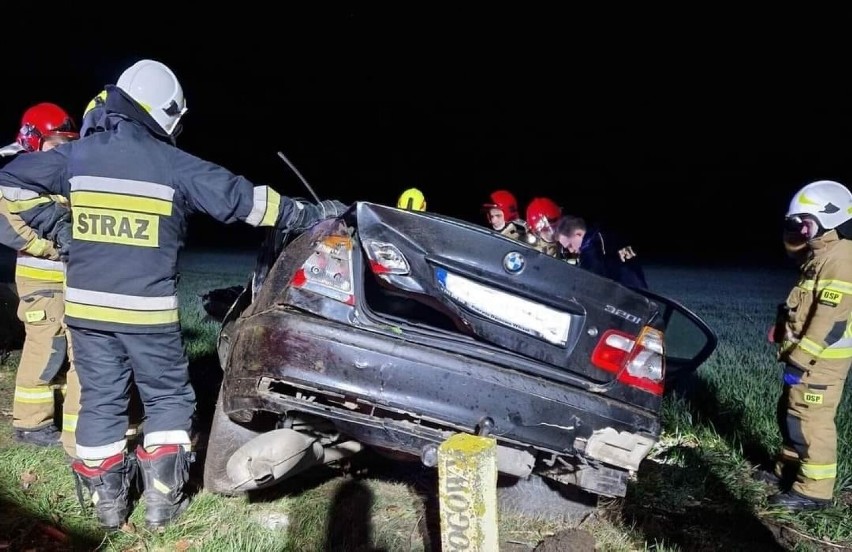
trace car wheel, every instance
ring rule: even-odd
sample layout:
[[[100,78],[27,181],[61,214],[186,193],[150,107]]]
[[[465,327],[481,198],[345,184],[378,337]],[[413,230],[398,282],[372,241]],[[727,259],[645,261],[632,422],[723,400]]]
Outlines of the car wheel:
[[[215,408],[206,450],[206,455],[204,464],[203,485],[205,489],[211,492],[228,496],[241,496],[247,493],[234,490],[233,483],[227,474],[226,466],[229,459],[238,448],[253,438],[261,434],[262,430],[250,428],[239,424],[230,419],[224,411],[222,401],[221,387]]]
[[[565,485],[534,474],[525,479],[521,479],[504,476],[498,477],[497,499],[499,511],[526,517],[570,521],[579,521],[597,507],[597,496],[583,491],[576,487]]]

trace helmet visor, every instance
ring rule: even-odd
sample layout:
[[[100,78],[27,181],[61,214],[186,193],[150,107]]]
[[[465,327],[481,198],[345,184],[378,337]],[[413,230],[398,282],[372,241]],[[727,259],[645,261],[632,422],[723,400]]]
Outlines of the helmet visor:
[[[547,217],[540,217],[536,222],[533,228],[534,233],[547,243],[553,243],[555,240],[555,232],[553,227]]]

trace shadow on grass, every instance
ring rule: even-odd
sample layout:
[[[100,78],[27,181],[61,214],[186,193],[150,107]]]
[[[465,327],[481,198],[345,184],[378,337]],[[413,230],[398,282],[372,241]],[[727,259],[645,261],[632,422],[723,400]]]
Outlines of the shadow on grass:
[[[775,534],[755,515],[749,502],[731,494],[726,485],[713,471],[711,462],[700,453],[700,449],[681,446],[668,450],[666,457],[672,464],[659,463],[646,460],[640,467],[638,482],[630,485],[621,509],[621,515],[624,522],[643,534],[647,542],[664,543],[669,546],[676,545],[682,550],[699,551],[731,550],[782,551],[788,548],[779,544]]]
[[[372,547],[372,530],[370,517],[373,503],[373,495],[369,488],[361,481],[354,479],[350,479],[341,485],[335,492],[329,511],[325,542],[322,550],[330,552],[366,551],[373,552],[381,552],[381,550]]]
[[[684,398],[687,402],[696,422],[710,424],[728,445],[734,449],[741,449],[744,457],[754,465],[770,470],[774,464],[774,453],[765,447],[763,436],[752,429],[753,425],[747,419],[746,404],[723,403],[718,398],[721,394],[715,386],[695,373],[676,386],[673,395]],[[776,403],[769,406],[775,412]]]
[[[425,551],[440,552],[441,548],[437,470],[424,467],[418,462],[392,460],[368,448],[349,458],[342,460],[335,465],[316,466],[271,487],[249,493],[248,498],[249,503],[273,502],[283,497],[296,497],[333,480],[343,477],[347,478],[336,490],[328,508],[321,515],[329,520],[326,530],[326,550],[351,550],[379,552],[378,548],[372,548],[373,529],[370,514],[374,502],[372,492],[364,482],[365,479],[406,484],[414,490],[414,509],[423,511],[423,516],[419,519],[417,529]],[[290,513],[290,529],[297,535],[301,527],[311,528],[311,520],[318,514],[312,510],[315,503],[301,503],[296,500]]]
[[[89,551],[97,549],[103,540],[103,536],[95,534],[80,534],[67,532],[63,529],[57,528],[58,522],[52,519],[46,519],[35,514],[28,509],[1,496],[0,497],[0,549],[5,550],[23,550],[60,552],[71,551]]]

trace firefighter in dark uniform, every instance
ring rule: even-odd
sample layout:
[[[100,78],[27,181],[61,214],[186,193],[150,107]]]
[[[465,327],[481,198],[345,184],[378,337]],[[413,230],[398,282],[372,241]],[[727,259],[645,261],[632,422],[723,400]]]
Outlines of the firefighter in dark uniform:
[[[852,358],[852,239],[852,193],[840,183],[825,180],[807,184],[795,194],[786,213],[785,244],[788,251],[800,264],[800,276],[784,305],[778,359],[784,363],[784,386],[779,405],[779,422],[784,443],[775,467],[775,483],[786,488],[786,474],[792,472],[796,475],[792,487],[770,498],[770,504],[794,511],[827,507],[832,501],[837,471],[837,435],[835,419]]]
[[[184,488],[193,456],[189,434],[196,403],[180,331],[177,296],[177,262],[189,215],[201,211],[224,223],[240,221],[256,226],[301,229],[321,219],[340,215],[346,208],[336,200],[312,204],[282,196],[268,186],[254,186],[248,179],[178,149],[174,144],[186,106],[182,87],[170,68],[155,60],[141,60],[124,71],[115,86],[107,85],[102,120],[96,122],[99,131],[48,152],[18,157],[0,171],[0,190],[14,201],[25,201],[43,194],[60,194],[70,198],[71,220],[54,235],[62,253],[66,253],[66,322],[70,330],[82,393],[77,435],[77,460],[71,465],[75,476],[92,494],[101,526],[115,530],[126,521],[133,465],[126,452],[127,415],[131,378],[138,388],[146,413],[144,443],[135,450],[142,478],[146,525],[155,529],[171,522],[189,503]],[[50,216],[34,209],[27,224],[41,229],[40,218]]]
[[[648,288],[643,269],[632,247],[614,235],[604,234],[600,229],[588,226],[584,219],[571,215],[564,215],[556,225],[557,239],[566,257],[574,260],[576,265],[597,274],[616,281],[627,286],[642,289]]]

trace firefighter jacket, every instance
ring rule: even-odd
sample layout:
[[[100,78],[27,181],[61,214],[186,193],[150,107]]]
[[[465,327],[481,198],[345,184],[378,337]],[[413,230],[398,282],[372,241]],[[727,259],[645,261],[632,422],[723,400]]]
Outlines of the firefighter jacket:
[[[812,254],[801,266],[799,280],[788,296],[786,303],[787,316],[785,338],[779,353],[779,360],[790,363],[801,369],[808,370],[822,361],[849,361],[852,357],[852,329],[849,324],[852,313],[852,240],[842,239],[834,229],[810,242]]]
[[[286,225],[303,207],[266,186],[256,186],[245,178],[181,150],[144,109],[117,87],[109,86],[99,120],[92,123],[95,132],[46,152],[31,153],[17,158],[0,170],[0,190],[15,201],[35,200],[41,194],[60,194],[70,199],[73,239],[70,244],[66,274],[66,323],[72,327],[133,333],[171,332],[179,329],[177,289],[177,262],[190,213],[204,213],[225,224],[240,221],[256,226]],[[51,217],[38,208],[27,212],[34,219]],[[39,228],[38,221],[24,219]]]
[[[520,220],[515,220],[507,223],[499,232],[505,236],[517,240],[522,241],[527,233],[527,229],[525,223]]]
[[[637,261],[635,253],[631,247],[614,237],[605,236],[599,229],[588,228],[583,238],[576,264],[582,268],[616,281],[627,286],[642,289],[647,289],[647,285],[641,264]]]
[[[18,252],[18,256],[16,264],[16,278],[24,278],[51,283],[61,283],[64,279],[64,267],[54,246],[50,240],[40,237],[38,233],[26,223],[18,213],[29,209],[33,206],[33,202],[11,202],[4,198],[0,191],[0,244],[9,247]],[[43,203],[53,201],[49,198],[37,198]]]

